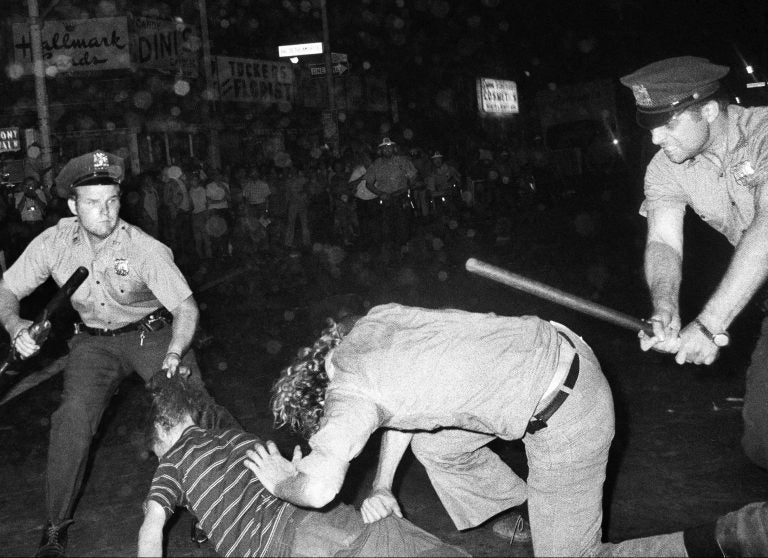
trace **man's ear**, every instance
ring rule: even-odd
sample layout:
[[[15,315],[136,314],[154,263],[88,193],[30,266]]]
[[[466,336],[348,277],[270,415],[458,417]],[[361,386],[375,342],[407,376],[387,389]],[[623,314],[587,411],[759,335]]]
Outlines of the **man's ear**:
[[[702,116],[706,119],[708,123],[713,123],[720,114],[720,107],[719,103],[715,100],[711,100],[705,104],[701,108],[701,112]]]
[[[69,209],[73,215],[77,215],[76,206],[76,199],[73,197],[69,197],[67,201]]]

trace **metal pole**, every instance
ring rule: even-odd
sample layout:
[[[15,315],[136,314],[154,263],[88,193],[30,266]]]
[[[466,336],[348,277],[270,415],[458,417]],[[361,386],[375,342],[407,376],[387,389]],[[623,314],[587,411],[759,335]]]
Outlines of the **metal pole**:
[[[28,0],[28,8],[30,20],[30,36],[33,61],[33,68],[41,146],[41,153],[43,173],[40,179],[47,189],[52,186],[52,154],[50,122],[48,108],[48,99],[45,78],[45,68],[43,58],[43,54],[39,8],[37,0]]]
[[[208,101],[210,109],[211,117],[215,112],[215,103],[214,82],[213,77],[207,14],[206,0],[199,0],[198,5],[199,9],[203,52],[203,63],[205,75],[205,86],[210,96]],[[216,169],[221,169],[219,133],[218,129],[210,126],[209,131],[208,156],[208,161],[211,166]]]
[[[336,133],[333,139],[333,149],[334,155],[338,153],[339,132],[338,131],[338,122],[336,118],[336,107],[333,77],[332,59],[327,15],[326,0],[320,0],[323,38],[323,45],[326,73],[326,78],[328,102],[328,109],[330,113]]]

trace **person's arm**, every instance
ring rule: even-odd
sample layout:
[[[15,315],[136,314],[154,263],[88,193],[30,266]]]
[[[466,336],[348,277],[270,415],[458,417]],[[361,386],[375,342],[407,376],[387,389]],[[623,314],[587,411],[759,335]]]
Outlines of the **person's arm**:
[[[399,517],[403,517],[400,507],[392,492],[392,487],[395,473],[405,451],[409,445],[413,436],[413,432],[406,432],[388,429],[383,433],[380,451],[380,455],[375,478],[372,485],[370,494],[363,502],[360,509],[364,523],[372,523],[393,514]]]
[[[317,508],[325,506],[338,494],[349,464],[335,460],[325,459],[315,451],[305,459],[315,465],[320,461],[330,475],[320,473],[318,467],[308,466],[302,467],[302,455],[299,446],[295,446],[292,461],[283,458],[274,442],[268,441],[264,445],[256,444],[255,448],[246,452],[247,458],[243,464],[252,471],[268,491],[278,498],[299,506]]]
[[[179,368],[183,356],[190,347],[196,330],[199,318],[199,311],[196,302],[191,294],[177,306],[171,313],[173,315],[172,332],[172,337],[168,347],[166,355],[161,368],[166,370],[169,377],[173,375],[178,371],[186,377],[190,371],[185,367]]]
[[[20,308],[20,302],[16,295],[6,286],[5,281],[0,280],[0,322],[8,333],[13,343],[15,349],[24,359],[36,353],[40,348],[38,344],[34,341],[29,333],[28,328],[33,322],[29,320],[22,319],[19,314]]]
[[[159,503],[153,500],[149,500],[146,507],[144,520],[139,530],[138,549],[137,557],[162,557],[163,530],[166,520],[165,511]]]
[[[684,206],[654,208],[648,211],[647,219],[648,229],[644,263],[646,281],[649,288],[653,311],[651,319],[653,327],[653,336],[649,337],[641,332],[640,337],[642,350],[646,351],[652,348],[658,351],[672,353],[678,350],[678,335],[680,328],[679,303],[679,293],[682,276]]]
[[[740,313],[768,276],[768,184],[764,183],[758,186],[755,197],[755,215],[736,247],[730,263],[720,283],[697,318],[709,331],[715,334],[726,331],[736,317]],[[700,329],[697,324],[691,323],[686,326],[681,333],[682,344],[676,360],[680,363],[685,362],[711,364],[717,356],[718,348]]]

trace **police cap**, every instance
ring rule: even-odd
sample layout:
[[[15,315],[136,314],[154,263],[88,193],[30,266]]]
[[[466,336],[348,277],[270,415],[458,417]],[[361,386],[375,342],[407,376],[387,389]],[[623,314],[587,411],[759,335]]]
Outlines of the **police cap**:
[[[99,150],[70,159],[60,171],[55,180],[58,189],[72,192],[77,186],[94,185],[120,185],[124,176],[124,166],[123,159],[113,154]]]
[[[636,120],[640,126],[649,130],[664,125],[677,113],[686,107],[715,95],[720,89],[720,79],[728,73],[729,67],[715,64],[704,58],[691,56],[681,56],[658,61],[643,67],[632,73],[620,78],[621,83],[632,90],[637,107]]]

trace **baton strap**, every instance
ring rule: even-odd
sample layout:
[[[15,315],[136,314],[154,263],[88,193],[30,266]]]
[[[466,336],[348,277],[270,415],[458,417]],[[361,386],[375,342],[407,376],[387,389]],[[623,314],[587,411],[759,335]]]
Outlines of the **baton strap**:
[[[562,385],[557,393],[550,403],[541,411],[532,417],[526,428],[526,432],[532,434],[548,426],[547,422],[559,408],[567,398],[575,384],[579,374],[579,354],[575,352],[568,373]],[[575,349],[574,343],[563,333],[558,330],[558,334],[570,344]]]

